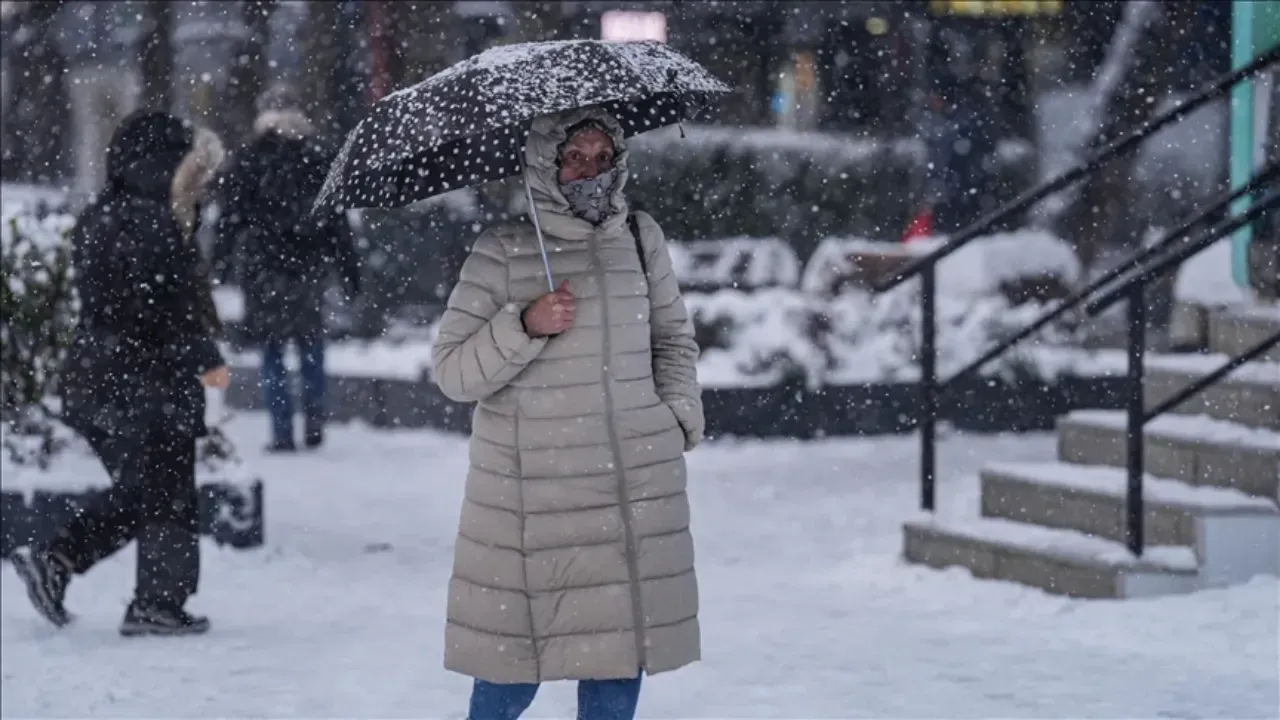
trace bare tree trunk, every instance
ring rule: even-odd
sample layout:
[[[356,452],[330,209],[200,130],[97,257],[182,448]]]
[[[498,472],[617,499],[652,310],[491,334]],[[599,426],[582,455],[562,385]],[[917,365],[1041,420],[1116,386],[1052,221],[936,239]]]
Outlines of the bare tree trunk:
[[[398,22],[402,24],[403,31],[400,35],[399,41],[404,68],[402,81],[406,84],[416,83],[442,70],[458,60],[459,42],[453,34],[456,24],[456,17],[451,3],[420,2],[416,3],[398,3]]]
[[[173,51],[171,43],[172,21],[172,6],[167,0],[150,0],[143,5],[151,32],[141,47],[141,61],[143,81],[142,106],[147,108],[168,111],[172,108],[173,72]]]
[[[270,18],[275,6],[275,0],[248,0],[242,4],[243,21],[248,30],[246,39],[235,54],[227,89],[227,106],[221,119],[224,138],[228,143],[240,144],[249,138],[256,113],[256,99],[264,89],[268,72],[266,48],[270,37]]]
[[[11,97],[2,129],[3,147],[0,156],[4,178],[37,183],[57,182],[68,175],[71,150],[68,140],[70,105],[63,81],[65,63],[55,48],[51,25],[61,3],[47,0],[29,3],[23,23],[32,30],[32,39],[18,48],[8,48]]]
[[[541,0],[536,2],[525,2],[515,3],[514,29],[508,37],[511,43],[546,41],[560,39],[564,31],[563,3],[555,0]]]
[[[1167,54],[1176,44],[1168,29],[1172,24],[1162,18],[1136,29],[1122,22],[1117,31],[1117,43],[1127,30],[1142,32],[1131,44],[1132,67],[1117,78],[1099,78],[1097,103],[1098,131],[1088,146],[1095,150],[1137,129],[1154,115],[1158,105],[1150,99],[1167,96]],[[1138,153],[1133,153],[1113,160],[1086,178],[1065,216],[1064,233],[1074,244],[1085,268],[1094,266],[1105,247],[1118,237],[1139,205],[1134,177]],[[1125,9],[1136,12],[1136,2]],[[1110,69],[1104,62],[1104,72]]]
[[[303,54],[308,59],[304,66],[301,82],[301,91],[304,105],[316,126],[327,136],[336,133],[334,109],[334,79],[337,67],[341,60],[341,42],[338,29],[338,4],[333,2],[310,3],[304,31],[301,33],[304,40]]]

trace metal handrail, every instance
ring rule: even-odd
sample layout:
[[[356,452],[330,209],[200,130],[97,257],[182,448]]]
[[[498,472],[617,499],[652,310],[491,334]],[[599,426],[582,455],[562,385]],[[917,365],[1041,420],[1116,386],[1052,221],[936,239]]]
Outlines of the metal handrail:
[[[1221,380],[1235,370],[1260,357],[1274,347],[1280,346],[1280,331],[1248,349],[1241,354],[1232,358],[1214,371],[1201,377],[1172,396],[1146,412],[1144,416],[1144,423],[1147,423],[1179,406],[1188,399]]]
[[[1216,214],[1225,210],[1237,200],[1253,194],[1280,177],[1280,164],[1270,162],[1245,185],[1235,190],[1224,191],[1212,200],[1200,213],[1107,271],[1085,287],[1071,293],[1031,323],[986,351],[978,358],[945,380],[938,381],[943,390],[960,379],[973,374],[1014,346],[1048,325],[1079,305],[1124,274],[1138,267],[1202,226]]]
[[[889,280],[872,284],[875,292],[884,292],[917,275],[921,276],[920,404],[918,417],[921,446],[921,507],[928,512],[936,507],[936,442],[939,402],[942,389],[937,377],[937,317],[936,312],[937,262],[964,246],[999,222],[1094,172],[1104,163],[1122,154],[1136,150],[1144,139],[1230,91],[1234,86],[1274,64],[1280,63],[1280,47],[1274,47],[1246,65],[1220,78],[1197,94],[1165,113],[1147,121],[1137,130],[1099,150],[1073,169],[1029,192],[975,222],[942,247],[901,269]],[[1145,324],[1145,306],[1140,302],[1131,304],[1130,315]]]
[[[1197,254],[1226,235],[1234,232],[1254,221],[1262,214],[1280,207],[1280,188],[1269,193],[1242,213],[1217,224],[1192,240],[1183,244],[1145,266],[1135,271],[1102,296],[1090,302],[1086,307],[1086,313],[1094,318],[1117,302],[1126,298],[1130,287],[1135,284],[1145,285],[1167,272],[1172,270],[1190,257]]]
[[[1248,64],[1223,76],[1197,94],[1163,114],[1149,120],[1136,130],[1098,150],[1072,169],[1022,194],[1004,206],[979,219],[960,232],[942,247],[908,264],[886,280],[874,283],[872,287],[875,292],[884,292],[919,274],[980,236],[998,223],[1063,189],[1090,174],[1103,164],[1119,156],[1136,150],[1147,137],[1184,118],[1192,112],[1227,93],[1237,84],[1280,62],[1280,45],[1261,55]]]
[[[1145,506],[1143,493],[1145,470],[1145,425],[1154,416],[1145,408],[1145,365],[1147,313],[1145,294],[1148,283],[1249,222],[1258,215],[1280,205],[1280,190],[1275,190],[1240,215],[1214,226],[1196,238],[1137,271],[1104,297],[1098,311],[1121,298],[1127,299],[1126,398],[1126,454],[1125,539],[1127,548],[1136,556],[1141,556],[1144,549]],[[1200,390],[1218,380],[1235,367],[1201,378]],[[1258,355],[1269,347],[1265,342]],[[1178,399],[1178,403],[1185,401],[1189,394]]]

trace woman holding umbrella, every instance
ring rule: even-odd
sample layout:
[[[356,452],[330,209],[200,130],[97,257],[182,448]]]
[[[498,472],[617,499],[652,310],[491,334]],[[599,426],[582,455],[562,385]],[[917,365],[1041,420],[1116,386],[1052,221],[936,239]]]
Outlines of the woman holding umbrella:
[[[524,179],[533,197],[532,222],[494,228],[477,239],[448,303],[434,348],[434,376],[445,395],[458,401],[476,401],[471,459],[448,605],[445,666],[476,678],[470,711],[471,720],[515,719],[532,701],[541,680],[579,679],[580,718],[631,718],[635,711],[641,674],[675,669],[699,659],[698,607],[684,455],[700,441],[704,422],[696,371],[698,350],[659,227],[643,212],[628,223],[626,153],[618,121],[599,109],[585,109],[537,118],[528,138]],[[558,289],[547,293],[534,221],[540,226]]]
[[[529,204],[529,220],[492,228],[476,239],[441,319],[433,353],[433,379],[453,400],[475,402],[468,477],[448,597],[445,666],[475,678],[469,720],[515,720],[531,705],[541,681],[579,680],[579,719],[624,720],[635,715],[642,676],[679,668],[700,659],[698,604],[684,454],[699,444],[704,422],[696,371],[698,349],[660,227],[646,213],[630,213],[623,193],[629,175],[625,137],[688,119],[726,87],[695,63],[660,43],[569,41],[497,47],[380,101],[350,135],[317,201],[317,210],[400,206],[449,190],[521,174]]]

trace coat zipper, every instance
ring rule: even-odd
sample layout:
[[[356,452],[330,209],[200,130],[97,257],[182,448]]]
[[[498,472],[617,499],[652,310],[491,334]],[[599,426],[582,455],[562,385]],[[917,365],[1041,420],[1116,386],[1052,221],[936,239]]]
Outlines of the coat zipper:
[[[614,404],[609,366],[611,361],[611,327],[609,309],[609,297],[606,272],[600,260],[598,245],[600,239],[598,235],[589,242],[592,262],[599,286],[602,306],[602,380],[606,417],[605,426],[613,459],[613,464],[624,534],[626,562],[628,569],[635,639],[639,671],[647,665],[646,632],[641,597],[638,563],[638,551],[633,526],[632,510],[623,467],[621,446],[615,425]]]

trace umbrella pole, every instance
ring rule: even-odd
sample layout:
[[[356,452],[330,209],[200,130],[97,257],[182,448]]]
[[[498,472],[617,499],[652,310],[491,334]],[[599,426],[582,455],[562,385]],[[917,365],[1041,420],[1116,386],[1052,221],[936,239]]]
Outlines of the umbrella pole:
[[[546,275],[548,286],[551,293],[556,290],[543,234],[541,229],[538,210],[534,201],[527,177],[527,172],[523,178],[526,198],[529,205],[530,214],[534,224],[540,252]]]

